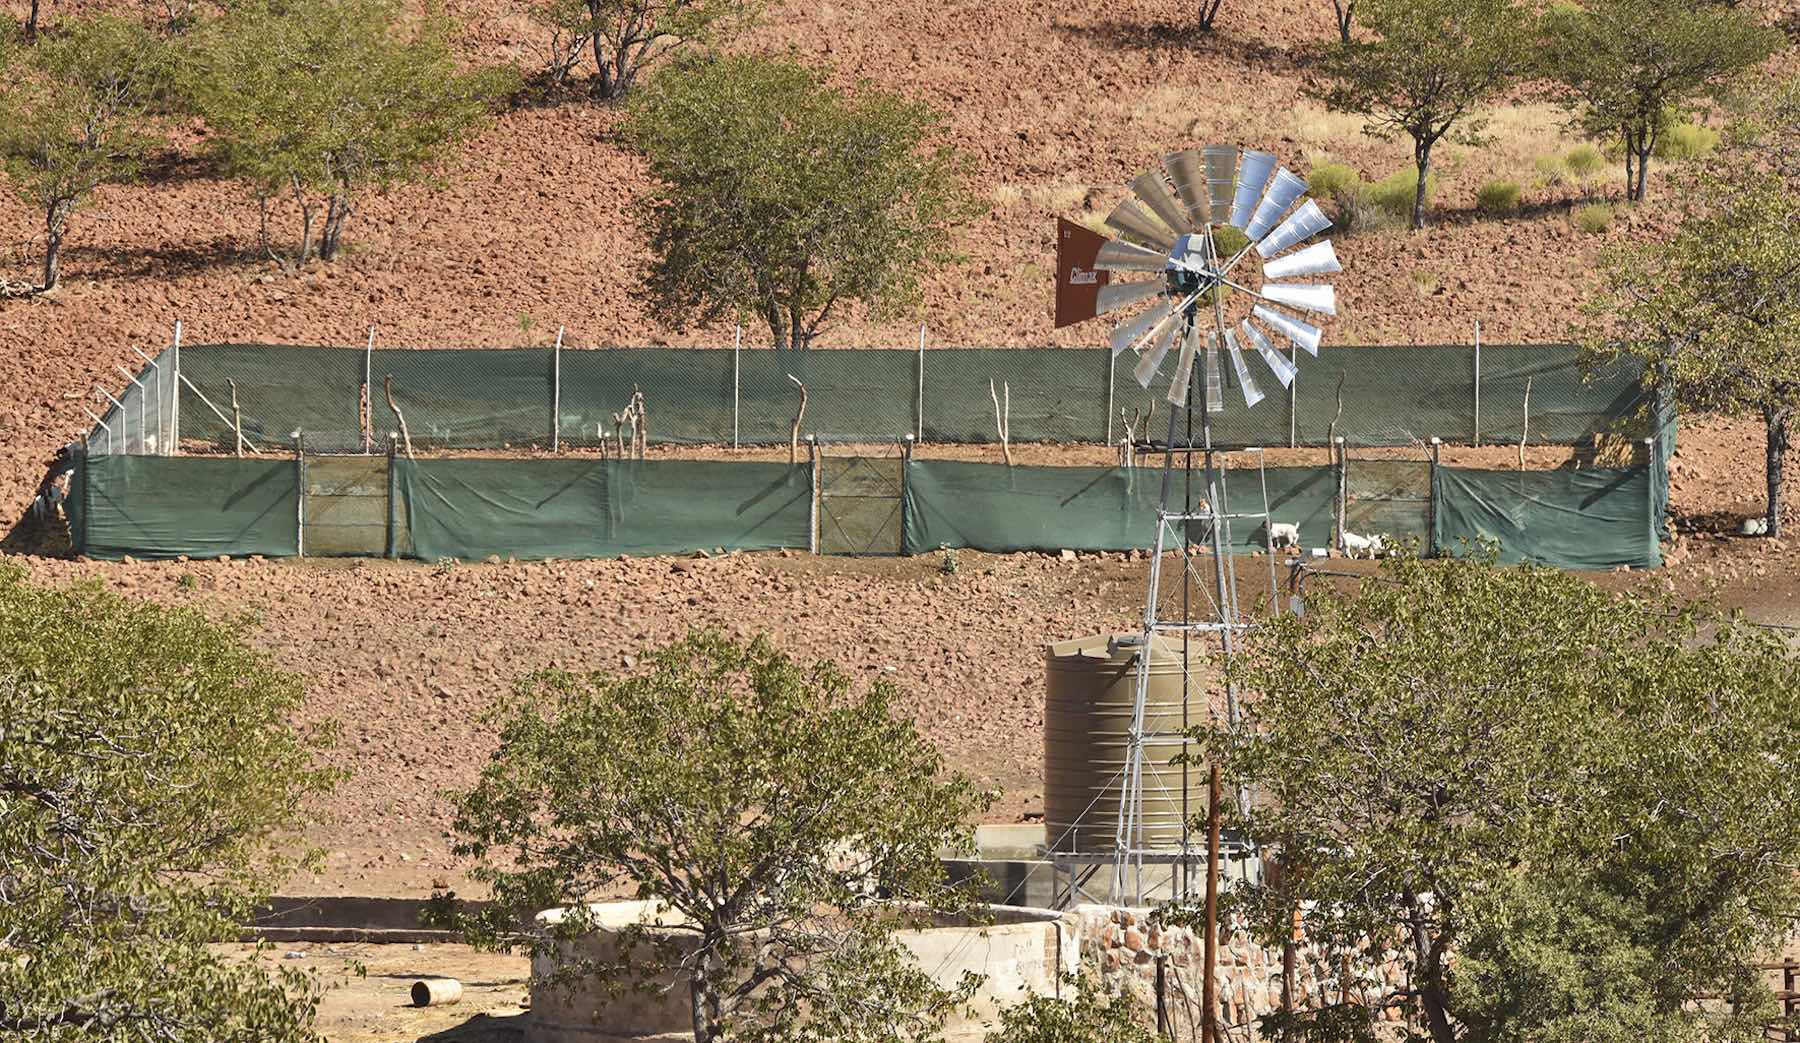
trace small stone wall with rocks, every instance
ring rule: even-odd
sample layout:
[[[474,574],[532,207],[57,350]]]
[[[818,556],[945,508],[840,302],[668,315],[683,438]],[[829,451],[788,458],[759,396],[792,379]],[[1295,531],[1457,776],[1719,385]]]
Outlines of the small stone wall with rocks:
[[[1204,970],[1204,945],[1200,931],[1153,922],[1152,909],[1080,904],[1067,914],[1083,971],[1095,975],[1113,993],[1125,992],[1150,1009],[1155,1009],[1160,965],[1164,1003],[1178,1038],[1198,1038]],[[1280,1009],[1282,950],[1262,947],[1240,932],[1222,940],[1218,954],[1217,994],[1220,1005],[1220,1026],[1231,1029],[1233,1038],[1252,1038],[1256,1019]],[[1299,1008],[1342,1001],[1347,967],[1330,965],[1317,947],[1302,946],[1297,954],[1294,1000]],[[1394,988],[1406,987],[1405,970],[1396,962],[1380,969],[1359,968],[1348,988],[1352,1001],[1375,1005]],[[1382,1017],[1399,1036],[1403,1027],[1398,1010],[1383,1010]]]

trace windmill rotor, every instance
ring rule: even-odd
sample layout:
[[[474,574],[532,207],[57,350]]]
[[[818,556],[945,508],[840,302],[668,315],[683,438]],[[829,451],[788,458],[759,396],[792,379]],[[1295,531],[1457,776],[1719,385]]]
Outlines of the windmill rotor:
[[[1324,334],[1317,322],[1337,314],[1336,292],[1327,277],[1343,270],[1331,240],[1318,238],[1333,222],[1307,195],[1305,181],[1281,165],[1272,153],[1225,144],[1177,151],[1130,182],[1129,191],[1104,220],[1107,236],[1067,221],[1058,222],[1057,327],[1107,315],[1116,317],[1109,341],[1115,357],[1132,352],[1134,377],[1148,390],[1174,362],[1166,398],[1172,405],[1186,406],[1195,366],[1203,368],[1206,413],[1224,409],[1222,365],[1227,364],[1248,408],[1264,398],[1258,372],[1263,369],[1284,389],[1295,379],[1299,350],[1316,357]],[[1226,253],[1227,228],[1246,244]]]

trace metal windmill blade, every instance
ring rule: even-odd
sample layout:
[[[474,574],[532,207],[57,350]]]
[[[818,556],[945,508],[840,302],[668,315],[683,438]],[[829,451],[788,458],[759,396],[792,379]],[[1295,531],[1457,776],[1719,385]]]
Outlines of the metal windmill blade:
[[[1200,383],[1206,412],[1223,410],[1226,361],[1248,409],[1265,397],[1245,355],[1253,351],[1284,388],[1295,382],[1294,357],[1274,345],[1275,336],[1316,357],[1323,334],[1314,317],[1338,314],[1336,290],[1325,279],[1343,270],[1333,243],[1314,239],[1332,225],[1318,204],[1305,197],[1306,184],[1268,152],[1225,144],[1172,151],[1159,166],[1131,180],[1129,197],[1120,200],[1104,221],[1111,238],[1064,224],[1060,233],[1058,326],[1108,313],[1121,315],[1108,340],[1115,355],[1135,351],[1134,377],[1148,389],[1176,356],[1166,397],[1172,404],[1191,405],[1191,384]],[[1218,232],[1228,225],[1242,232],[1250,243],[1229,256],[1219,248]],[[1254,252],[1244,273],[1236,267]],[[1063,309],[1064,292],[1075,303]]]

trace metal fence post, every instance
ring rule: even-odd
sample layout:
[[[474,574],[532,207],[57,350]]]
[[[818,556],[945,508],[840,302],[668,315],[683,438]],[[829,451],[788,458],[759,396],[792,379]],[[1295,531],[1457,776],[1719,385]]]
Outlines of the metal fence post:
[[[293,432],[296,455],[296,557],[304,557],[304,537],[306,489],[305,457],[302,431],[297,430]]]
[[[1476,319],[1474,329],[1473,368],[1473,403],[1471,445],[1481,445],[1480,428],[1480,393],[1481,371],[1481,321]]]
[[[1335,436],[1332,448],[1337,470],[1336,483],[1337,546],[1341,553],[1346,547],[1345,534],[1347,527],[1347,455],[1344,436]]]
[[[1114,427],[1113,422],[1115,409],[1116,356],[1107,348],[1101,348],[1108,362],[1107,373],[1106,395],[1105,440],[1108,445],[1112,444]]]
[[[147,424],[148,394],[145,384],[123,367],[115,364],[115,369],[122,373],[131,384],[137,386],[139,401],[139,451],[141,455],[150,453],[144,441]],[[159,407],[159,438],[161,438],[161,411]]]
[[[560,325],[553,349],[552,384],[550,436],[550,447],[552,452],[559,451],[560,417],[560,352],[565,329]]]
[[[396,498],[397,480],[395,471],[396,439],[391,432],[387,442],[387,503],[385,556],[390,559],[396,557]]]
[[[917,441],[923,441],[923,406],[926,330],[925,324],[921,324],[919,333],[916,378],[915,417],[915,437]]]
[[[732,445],[735,450],[740,447],[741,364],[742,325],[738,324],[735,331],[733,358]]]
[[[1294,374],[1290,381],[1289,386],[1290,428],[1289,449],[1298,448],[1297,433],[1297,401],[1298,367],[1297,363],[1294,367]],[[1298,350],[1296,347],[1294,362],[1298,363],[1297,354]]]
[[[820,468],[821,457],[815,435],[807,435],[809,458],[811,494],[809,498],[809,552],[815,555],[819,553],[819,503],[822,490]]]
[[[178,455],[180,435],[179,412],[180,388],[180,351],[183,328],[181,321],[176,320],[171,350],[172,354],[169,403],[170,427],[169,438],[164,450],[164,455]]]

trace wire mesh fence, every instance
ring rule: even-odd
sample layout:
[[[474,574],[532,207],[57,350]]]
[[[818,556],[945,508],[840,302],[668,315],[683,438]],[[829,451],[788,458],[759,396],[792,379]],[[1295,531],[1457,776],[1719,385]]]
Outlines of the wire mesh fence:
[[[239,429],[252,449],[293,446],[300,436],[310,452],[357,452],[379,444],[404,421],[417,449],[590,448],[613,436],[634,393],[642,393],[649,442],[740,446],[787,443],[805,385],[807,406],[799,430],[833,440],[892,440],[909,434],[926,443],[998,442],[1000,412],[1013,442],[1116,442],[1134,416],[1136,433],[1161,437],[1168,415],[1161,389],[1148,393],[1131,378],[1131,358],[1116,359],[1105,349],[955,348],[785,351],[721,349],[385,349],[211,344],[166,351],[106,396],[86,445],[90,453],[162,454],[233,448]],[[1214,442],[1222,447],[1326,445],[1337,436],[1354,446],[1399,446],[1425,442],[1578,444],[1644,415],[1640,370],[1627,362],[1590,370],[1572,345],[1436,345],[1326,348],[1318,358],[1299,357],[1299,377],[1285,390],[1260,373],[1264,399],[1251,409],[1235,376],[1226,366],[1222,407],[1213,417]]]

